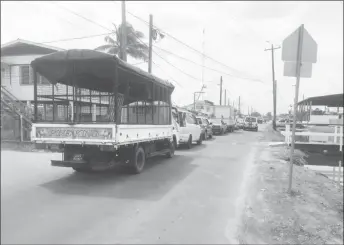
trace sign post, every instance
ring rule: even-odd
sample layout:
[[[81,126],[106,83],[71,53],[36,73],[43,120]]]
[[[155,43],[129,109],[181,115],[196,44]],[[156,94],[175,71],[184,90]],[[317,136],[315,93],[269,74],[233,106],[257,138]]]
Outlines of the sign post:
[[[290,155],[289,182],[288,188],[288,192],[291,193],[292,185],[293,163],[293,158],[295,146],[296,115],[298,99],[300,81],[300,77],[311,77],[312,67],[312,63],[316,63],[317,59],[317,44],[305,29],[303,23],[299,28],[290,35],[283,41],[282,54],[282,59],[285,63],[284,70],[284,76],[289,76],[296,77],[295,93],[294,102],[293,118],[292,135]]]

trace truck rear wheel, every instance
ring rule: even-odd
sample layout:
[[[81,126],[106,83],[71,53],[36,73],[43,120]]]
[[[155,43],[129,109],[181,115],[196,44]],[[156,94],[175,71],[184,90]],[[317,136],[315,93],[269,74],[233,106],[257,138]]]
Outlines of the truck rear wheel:
[[[144,150],[140,145],[139,147],[135,147],[134,153],[132,158],[131,158],[130,162],[132,173],[137,174],[141,173],[143,170],[145,163],[145,154]]]
[[[169,158],[172,158],[174,156],[175,148],[174,144],[175,143],[171,142],[169,144],[169,149],[170,151],[165,155]]]

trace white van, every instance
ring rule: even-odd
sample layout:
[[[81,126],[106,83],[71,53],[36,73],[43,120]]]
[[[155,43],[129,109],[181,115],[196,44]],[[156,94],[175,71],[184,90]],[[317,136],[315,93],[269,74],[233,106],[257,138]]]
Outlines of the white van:
[[[202,131],[201,127],[198,123],[196,118],[194,114],[186,110],[174,108],[178,111],[179,134],[179,143],[182,144],[186,145],[189,150],[192,146],[192,143],[197,143],[198,145],[202,144]]]

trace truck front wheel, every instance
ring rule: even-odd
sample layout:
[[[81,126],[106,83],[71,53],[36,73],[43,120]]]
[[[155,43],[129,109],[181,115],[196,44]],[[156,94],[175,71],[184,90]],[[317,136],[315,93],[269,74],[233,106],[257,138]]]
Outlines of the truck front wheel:
[[[131,159],[130,162],[131,167],[132,171],[134,174],[138,174],[142,172],[145,164],[145,154],[144,150],[140,145],[139,147],[135,147],[134,154]]]

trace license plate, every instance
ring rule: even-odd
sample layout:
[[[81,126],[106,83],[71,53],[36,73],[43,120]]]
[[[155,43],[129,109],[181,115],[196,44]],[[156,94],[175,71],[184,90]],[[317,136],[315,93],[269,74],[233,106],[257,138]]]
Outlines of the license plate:
[[[73,160],[78,161],[84,160],[83,159],[83,155],[81,154],[76,154],[73,156]]]

